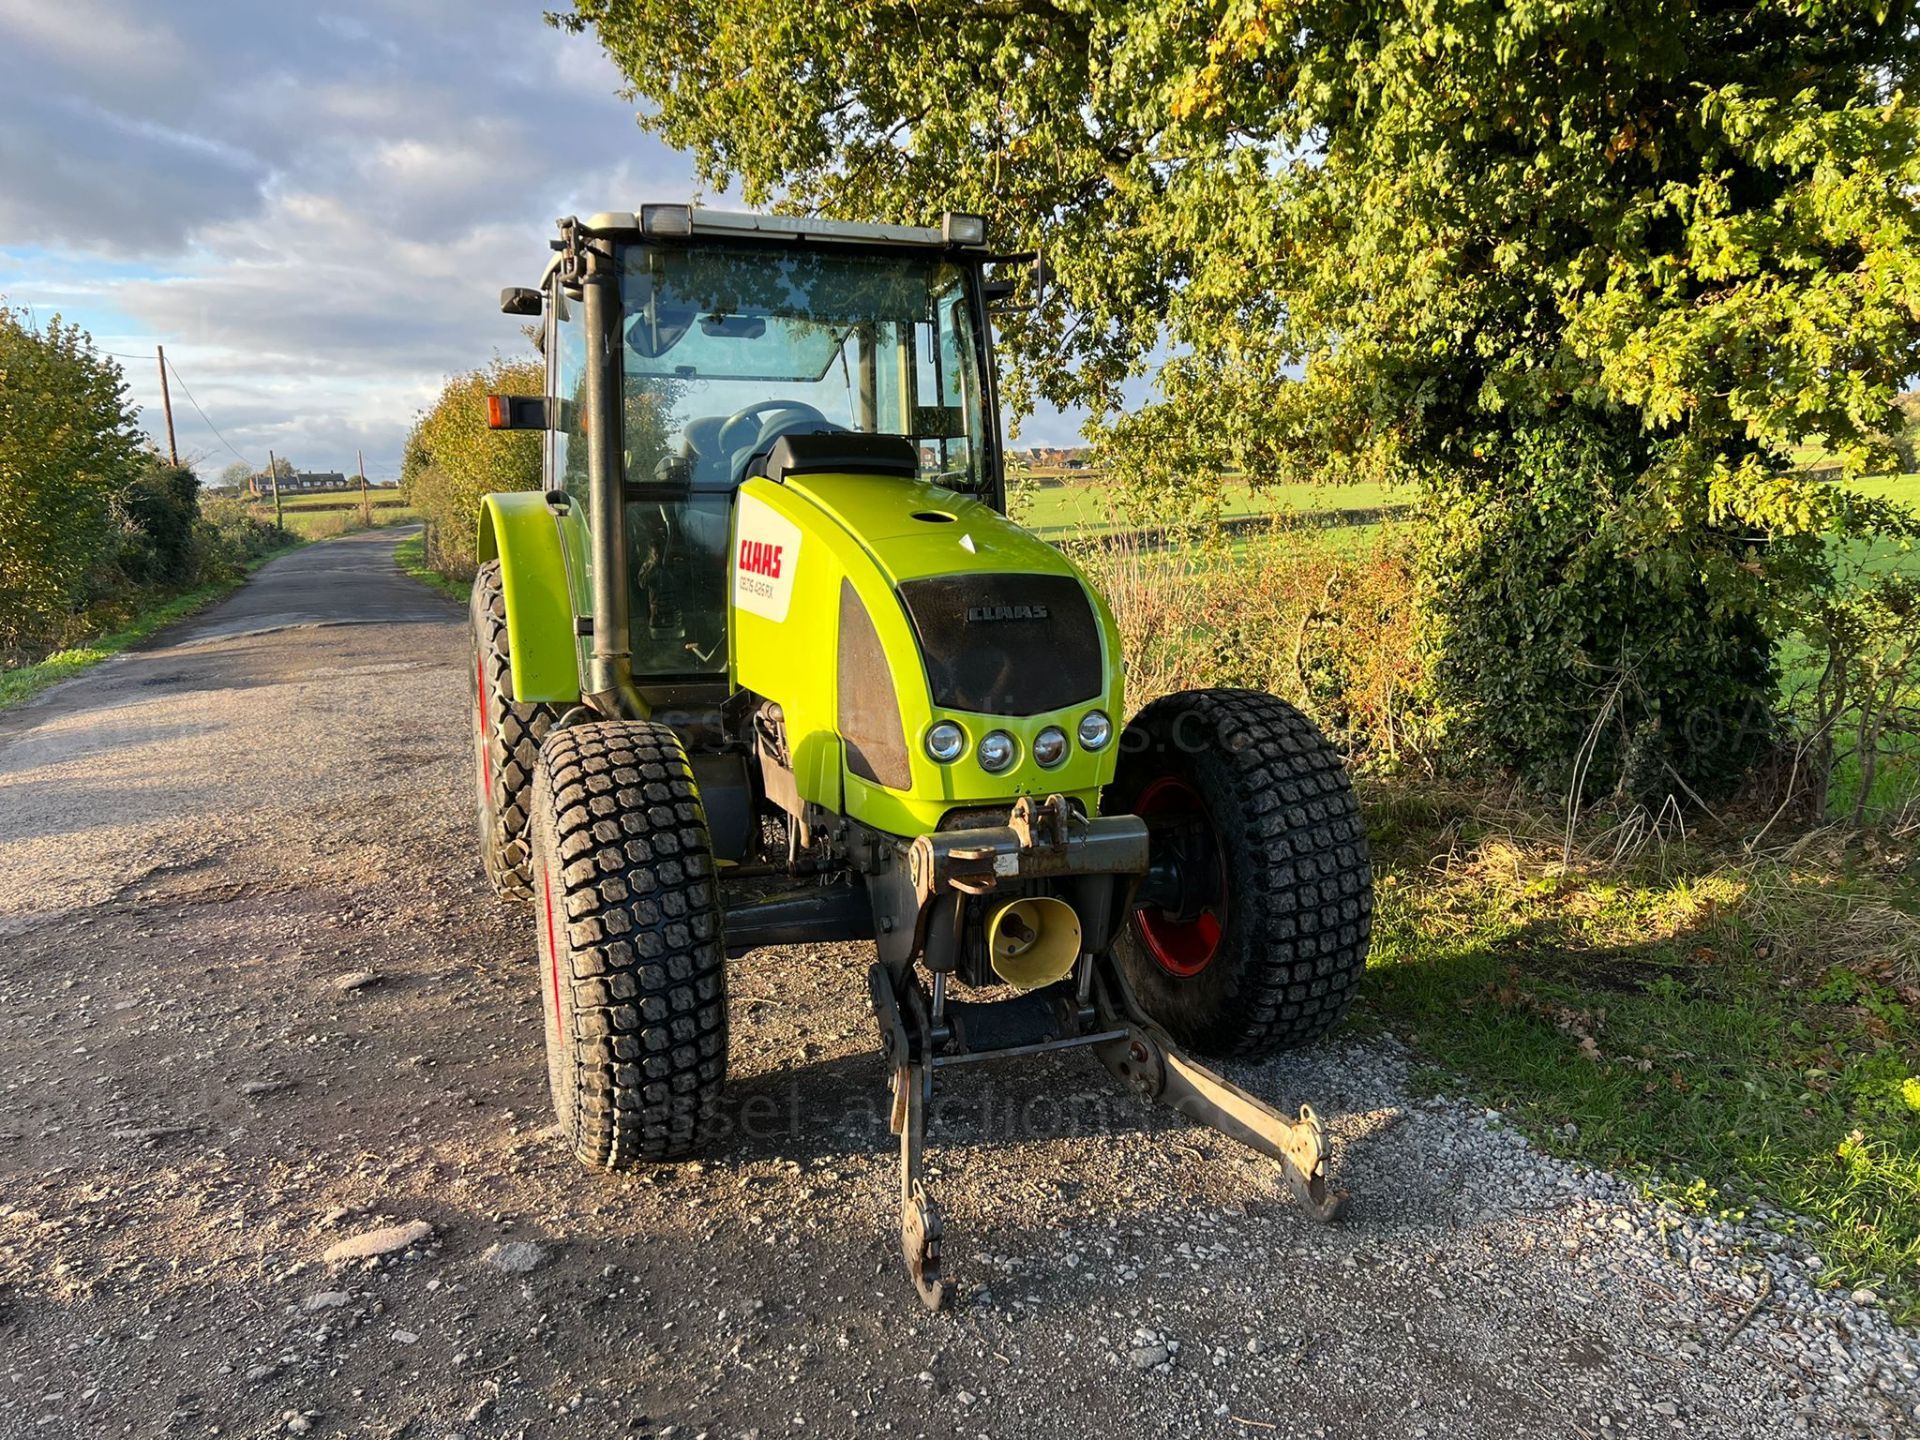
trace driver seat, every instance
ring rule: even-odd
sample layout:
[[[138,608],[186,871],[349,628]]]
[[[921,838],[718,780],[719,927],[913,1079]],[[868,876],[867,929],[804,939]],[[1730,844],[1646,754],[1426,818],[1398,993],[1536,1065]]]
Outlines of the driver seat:
[[[821,435],[850,433],[845,427],[811,414],[802,414],[795,410],[773,410],[763,418],[756,434],[748,443],[735,449],[730,458],[730,472],[737,484],[755,472],[753,464],[757,457],[765,455],[781,438],[794,435]],[[805,428],[795,428],[796,417]]]
[[[729,468],[728,459],[721,451],[719,436],[726,420],[725,416],[707,416],[690,421],[683,432],[682,451],[691,464],[693,481],[698,486],[717,488],[726,484],[730,475],[738,472]]]

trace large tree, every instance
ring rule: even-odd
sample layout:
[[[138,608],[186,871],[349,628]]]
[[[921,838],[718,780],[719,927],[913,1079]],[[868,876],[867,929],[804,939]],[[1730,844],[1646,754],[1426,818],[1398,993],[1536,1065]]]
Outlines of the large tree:
[[[0,653],[39,650],[64,640],[88,601],[98,566],[110,559],[120,538],[123,500],[136,475],[141,442],[118,365],[95,350],[90,335],[56,317],[37,329],[24,313],[0,306]]]
[[[1895,393],[1920,367],[1920,138],[1906,93],[1920,43],[1909,7],[1810,0],[1688,5],[1642,0],[1434,0],[1418,5],[1197,0],[835,0],[579,0],[567,23],[596,31],[643,103],[643,122],[751,200],[867,218],[930,218],[942,208],[986,211],[1004,244],[1043,248],[1055,279],[1035,307],[1004,322],[1016,403],[1037,395],[1114,412],[1119,382],[1162,358],[1156,403],[1098,427],[1111,459],[1138,480],[1202,488],[1228,463],[1262,479],[1370,476],[1415,485],[1430,519],[1422,590],[1432,715],[1463,752],[1556,782],[1582,752],[1598,774],[1650,788],[1725,783],[1764,745],[1777,683],[1775,647],[1795,603],[1822,577],[1820,534],[1898,521],[1789,471],[1794,446],[1820,436],[1854,473],[1883,461]]]

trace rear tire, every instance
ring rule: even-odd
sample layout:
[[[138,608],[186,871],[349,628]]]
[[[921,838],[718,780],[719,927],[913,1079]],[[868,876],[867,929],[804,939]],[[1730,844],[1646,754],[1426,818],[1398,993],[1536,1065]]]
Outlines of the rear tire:
[[[1132,911],[1113,949],[1138,1003],[1180,1044],[1208,1056],[1258,1058],[1320,1039],[1344,1017],[1365,964],[1373,903],[1370,864],[1362,817],[1339,754],[1304,715],[1278,697],[1247,690],[1201,690],[1167,696],[1146,706],[1128,727],[1115,777],[1102,807],[1110,814],[1142,813],[1153,829],[1152,856],[1183,877],[1176,906],[1141,905]]]
[[[533,774],[540,746],[556,714],[551,705],[517,703],[512,699],[510,657],[501,564],[496,560],[479,567],[469,600],[472,642],[470,725],[474,755],[475,802],[483,869],[495,892],[511,899],[531,896],[528,822]]]
[[[561,1129],[576,1157],[589,1166],[612,1170],[684,1157],[696,1148],[716,1114],[727,1065],[727,1011],[720,903],[706,818],[684,749],[670,728],[647,722],[616,721],[580,724],[553,731],[541,748],[533,784],[532,848],[550,1090]]]

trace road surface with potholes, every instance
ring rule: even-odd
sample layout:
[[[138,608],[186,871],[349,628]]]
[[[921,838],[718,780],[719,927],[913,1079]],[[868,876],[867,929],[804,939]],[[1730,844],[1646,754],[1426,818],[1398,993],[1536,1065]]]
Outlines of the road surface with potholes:
[[[1666,1215],[1614,1180],[1545,1158],[1478,1108],[1420,1094],[1393,1042],[1342,1040],[1234,1076],[1277,1102],[1315,1101],[1335,1134],[1337,1177],[1356,1197],[1344,1226],[1311,1227],[1267,1163],[1121,1095],[1086,1057],[975,1069],[942,1099],[933,1154],[959,1305],[939,1317],[921,1311],[896,1257],[895,1158],[864,990],[864,946],[754,953],[732,969],[732,1082],[724,1132],[704,1162],[611,1178],[579,1170],[549,1133],[530,920],[483,889],[470,832],[463,613],[394,570],[390,532],[353,536],[278,559],[223,605],[0,720],[0,1436],[852,1436],[1635,1436],[1912,1435],[1920,1424],[1920,1349],[1871,1300],[1818,1288],[1817,1260],[1767,1234]]]

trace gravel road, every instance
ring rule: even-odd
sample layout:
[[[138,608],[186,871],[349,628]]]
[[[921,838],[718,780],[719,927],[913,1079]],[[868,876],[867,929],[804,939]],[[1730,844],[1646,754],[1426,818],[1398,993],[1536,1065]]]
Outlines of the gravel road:
[[[862,946],[754,954],[734,966],[728,1131],[705,1162],[612,1179],[577,1170],[549,1135],[528,917],[484,894],[468,829],[463,615],[392,568],[390,531],[315,545],[273,563],[224,605],[0,720],[0,1436],[779,1436],[1690,1437],[1920,1434],[1920,1347],[1867,1297],[1825,1290],[1807,1252],[1768,1233],[1663,1214],[1611,1179],[1546,1158],[1477,1107],[1422,1096],[1395,1044],[1347,1041],[1233,1075],[1281,1104],[1312,1099],[1335,1132],[1337,1178],[1356,1194],[1346,1225],[1310,1227],[1265,1161],[1119,1095],[1089,1058],[979,1068],[942,1096],[934,1152],[959,1307],[924,1314],[897,1265],[894,1155],[864,995]]]

